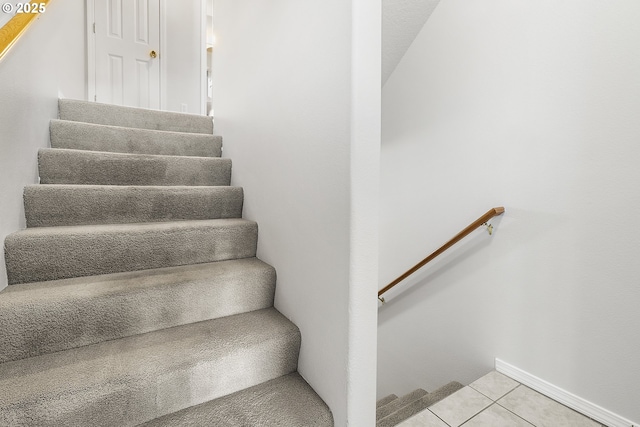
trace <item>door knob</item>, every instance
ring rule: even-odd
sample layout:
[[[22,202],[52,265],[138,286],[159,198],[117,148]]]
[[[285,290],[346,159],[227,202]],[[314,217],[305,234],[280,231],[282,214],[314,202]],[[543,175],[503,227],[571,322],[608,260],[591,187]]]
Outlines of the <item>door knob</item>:
[[[155,50],[151,50],[150,54],[149,54],[151,58],[156,58],[157,56],[157,54]]]

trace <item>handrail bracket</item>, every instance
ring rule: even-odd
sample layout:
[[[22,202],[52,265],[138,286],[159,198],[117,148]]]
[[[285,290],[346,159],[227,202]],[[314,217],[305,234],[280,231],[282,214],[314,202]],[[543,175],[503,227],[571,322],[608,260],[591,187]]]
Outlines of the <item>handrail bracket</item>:
[[[482,224],[481,225],[486,227],[489,235],[492,235],[493,233],[494,228],[492,224],[487,222],[486,222]]]

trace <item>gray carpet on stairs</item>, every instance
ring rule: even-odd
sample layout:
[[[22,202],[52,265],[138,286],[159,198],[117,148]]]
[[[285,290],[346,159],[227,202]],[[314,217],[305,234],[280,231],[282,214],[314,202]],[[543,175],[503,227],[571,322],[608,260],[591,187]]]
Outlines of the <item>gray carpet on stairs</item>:
[[[144,109],[67,99],[60,99],[58,103],[60,119],[74,121],[106,125],[165,131],[212,134],[213,130],[213,121],[211,117],[180,113]]]
[[[231,159],[221,158],[221,138],[212,135],[212,118],[69,100],[59,100],[60,118],[49,123],[53,148],[38,151],[40,183],[23,189],[27,227],[6,237],[4,247],[9,287],[0,293],[0,426],[133,426],[152,421],[151,425],[333,427],[331,411],[296,371],[301,339],[299,329],[273,307],[276,279],[275,269],[256,258],[258,224],[241,218],[244,194],[241,187],[230,187]]]
[[[425,390],[421,389],[417,389],[388,403],[378,408],[376,412],[376,420],[378,421],[387,416],[398,410],[406,405],[411,403],[428,394]]]
[[[93,151],[116,152],[125,153],[209,157],[221,157],[222,137],[213,135],[192,133],[160,131],[101,125],[62,120],[51,120],[50,125],[50,140],[52,148],[73,149]]]
[[[297,372],[287,375],[218,399],[159,418],[143,425],[145,427],[172,427],[176,426],[193,427],[213,426],[236,427],[260,426],[264,427],[279,426],[314,427],[330,427],[334,425],[331,413],[326,405]]]
[[[415,415],[464,387],[462,384],[454,381],[443,386],[431,393],[428,393],[417,399],[412,401],[383,417],[379,419],[376,424],[376,427],[392,427],[398,425],[403,421]]]
[[[11,234],[5,238],[5,259],[9,284],[23,283],[155,268],[193,264],[252,257],[256,255],[258,229],[255,222],[242,219],[215,219],[208,220],[129,224],[29,228]]]
[[[206,186],[225,186],[230,184],[231,174],[231,160],[217,157],[196,157],[129,154],[59,149],[41,149],[38,154],[38,162],[40,183],[45,184],[127,185]]]
[[[267,308],[273,305],[276,277],[274,268],[256,258],[243,259],[97,276],[83,277],[11,286],[0,294],[0,362],[30,357],[181,325]]]
[[[383,406],[398,398],[398,396],[394,394],[391,394],[379,400],[376,403],[376,409],[378,409]]]
[[[0,364],[0,425],[7,426],[27,425],[76,426],[133,426],[261,383],[296,371],[300,339],[299,329],[274,309],[270,308],[234,316],[181,326],[36,357]]]
[[[111,224],[229,218],[238,218],[242,217],[243,197],[242,187],[218,186],[116,186],[64,185],[49,184],[25,186],[24,195],[25,214],[28,227],[43,227],[77,225]]]

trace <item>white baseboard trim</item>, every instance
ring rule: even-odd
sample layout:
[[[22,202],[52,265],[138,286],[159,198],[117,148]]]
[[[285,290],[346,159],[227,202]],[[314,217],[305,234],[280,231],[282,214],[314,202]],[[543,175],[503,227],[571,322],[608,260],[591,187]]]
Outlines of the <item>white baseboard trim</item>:
[[[497,358],[495,360],[495,370],[546,396],[609,427],[640,427],[640,423],[633,422],[599,406],[573,394],[501,360]]]

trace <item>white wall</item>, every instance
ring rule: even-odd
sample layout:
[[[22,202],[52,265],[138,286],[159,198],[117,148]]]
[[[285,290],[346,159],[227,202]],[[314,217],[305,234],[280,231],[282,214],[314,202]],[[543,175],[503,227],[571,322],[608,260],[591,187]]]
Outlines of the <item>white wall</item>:
[[[164,0],[165,23],[166,27],[165,47],[161,53],[165,62],[163,66],[165,86],[162,110],[181,112],[183,103],[188,113],[201,114],[203,105],[201,101],[202,81],[202,51],[203,42],[201,9],[203,3],[199,0]]]
[[[322,0],[301,2],[295,0],[249,1],[216,0],[214,7],[216,42],[214,50],[214,90],[215,128],[224,138],[224,156],[234,159],[232,184],[245,188],[244,216],[259,223],[258,256],[275,267],[278,273],[276,307],[301,328],[302,340],[299,371],[333,410],[336,426],[363,426],[375,423],[375,371],[377,252],[377,197],[379,138],[380,54],[380,3],[371,1]],[[361,47],[356,55],[352,48]]]
[[[382,0],[382,84],[384,85],[429,17],[434,11],[440,0]]]
[[[375,424],[376,378],[377,308],[376,285],[378,280],[379,232],[379,198],[381,123],[381,92],[380,88],[382,55],[382,6],[380,0],[352,0],[351,80],[350,220],[350,260],[348,313],[349,321],[347,376],[347,424],[351,426],[366,426]]]
[[[25,185],[37,183],[37,149],[48,146],[49,140],[49,120],[57,116],[57,100],[59,96],[81,99],[86,99],[85,0],[51,1],[46,12],[33,23],[27,32],[0,62],[0,183],[0,242],[8,234],[25,226],[22,192]],[[4,250],[0,256],[0,290],[7,284],[4,257]]]
[[[634,0],[580,1],[442,0],[383,90],[382,188],[380,282],[381,287],[437,247],[492,206],[504,205],[507,213],[496,222],[497,231],[492,238],[480,231],[409,282],[420,284],[395,295],[379,312],[379,395],[404,392],[419,386],[431,389],[453,379],[468,383],[490,370],[496,357],[629,419],[640,420],[640,341],[638,333],[640,325],[640,229],[638,225],[640,166],[640,3]]]

